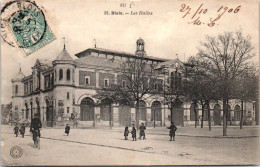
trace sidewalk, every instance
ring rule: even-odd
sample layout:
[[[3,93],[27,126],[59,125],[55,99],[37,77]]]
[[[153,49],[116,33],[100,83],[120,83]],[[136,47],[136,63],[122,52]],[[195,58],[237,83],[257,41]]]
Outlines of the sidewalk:
[[[210,132],[207,126],[202,128],[200,127],[194,128],[196,127],[177,127],[176,136],[198,137],[209,138],[242,138],[259,137],[260,131],[260,127],[258,126],[243,127],[241,130],[239,126],[231,126],[227,128],[227,136],[223,136],[223,127],[219,126],[213,126]],[[154,128],[152,127],[148,127],[146,131],[146,134],[160,135],[167,135],[167,137],[169,133],[169,129],[165,127],[158,127]],[[123,133],[124,128],[122,127],[113,127],[112,130],[108,128],[110,132],[111,131],[119,132]]]
[[[221,126],[212,126],[211,130],[210,132],[208,126],[204,126],[202,129],[199,125],[196,129],[194,126],[184,126],[186,127],[177,126],[176,136],[198,137],[207,138],[242,138],[259,137],[260,135],[260,126],[244,126],[241,130],[239,126],[228,126],[227,131],[227,136],[223,136],[223,127]],[[168,130],[167,127],[147,127],[146,132],[146,134],[160,135],[164,135],[168,136],[169,132],[169,128]],[[71,129],[80,129],[84,130],[91,129],[99,131],[108,131],[122,133],[123,135],[124,127],[112,127],[112,129],[109,128],[111,127],[95,127],[83,128],[71,127]],[[43,129],[63,129],[66,127],[58,126],[56,127],[43,127]],[[133,128],[129,127],[130,131]]]

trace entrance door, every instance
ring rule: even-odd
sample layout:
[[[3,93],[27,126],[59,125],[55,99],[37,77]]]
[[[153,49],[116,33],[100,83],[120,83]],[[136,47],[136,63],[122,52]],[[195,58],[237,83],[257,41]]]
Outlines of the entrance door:
[[[183,123],[184,111],[183,107],[183,103],[181,101],[177,101],[179,102],[176,102],[175,106],[173,107],[172,120],[175,124],[176,125],[182,125]]]
[[[139,104],[139,120],[146,121],[146,114],[147,112],[146,107],[146,103],[144,101],[140,101]]]
[[[94,121],[94,101],[90,98],[86,97],[88,98],[84,98],[81,102],[80,107],[80,117],[81,121]]]
[[[153,120],[158,121],[162,121],[162,112],[161,103],[158,101],[156,101],[152,103],[152,110],[151,117],[151,121],[155,121]]]
[[[121,104],[120,106],[119,104],[119,121],[120,125],[125,126],[125,125],[129,125],[130,127],[131,123],[131,108],[130,106]]]
[[[221,117],[220,113],[221,115],[220,107],[217,103],[214,107],[213,112],[213,117],[214,125],[221,125]]]

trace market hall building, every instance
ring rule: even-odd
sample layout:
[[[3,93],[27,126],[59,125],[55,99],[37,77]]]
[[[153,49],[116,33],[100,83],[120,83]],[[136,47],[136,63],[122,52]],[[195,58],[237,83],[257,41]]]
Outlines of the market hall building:
[[[135,110],[134,106],[119,104],[111,104],[104,102],[99,102],[95,97],[97,90],[108,86],[112,83],[125,84],[123,77],[114,71],[126,60],[139,58],[137,54],[115,51],[99,48],[90,48],[81,52],[76,54],[77,59],[72,58],[64,46],[63,50],[57,56],[55,60],[37,59],[32,69],[32,74],[27,76],[22,73],[21,68],[18,73],[12,80],[12,107],[11,120],[26,120],[30,121],[37,112],[44,126],[57,126],[71,123],[71,116],[74,115],[79,127],[91,127],[110,126],[110,121],[113,126],[124,126],[127,124],[135,123]],[[169,126],[172,118],[175,124],[184,126],[195,124],[194,104],[180,101],[175,107],[172,117],[170,110],[165,103],[163,96],[156,95],[140,101],[139,119],[139,123],[143,122],[147,126]],[[178,59],[169,60],[145,55],[143,59],[150,63],[156,64],[157,70],[161,70],[168,71],[165,73],[159,72],[158,76],[159,82],[154,83],[154,89],[162,88],[165,84],[173,75],[184,76],[184,71],[188,68],[186,63],[182,62]],[[235,125],[239,125],[241,106],[240,100],[230,100],[229,109],[229,123]],[[219,104],[210,104],[212,125],[221,125],[223,113],[221,101]],[[255,103],[244,103],[244,118],[254,125],[256,108]],[[145,44],[142,39],[138,39],[136,43],[136,52],[144,52]],[[207,125],[208,116],[206,110],[204,113],[204,125]],[[202,113],[200,104],[197,107],[199,111],[198,117],[201,118]]]

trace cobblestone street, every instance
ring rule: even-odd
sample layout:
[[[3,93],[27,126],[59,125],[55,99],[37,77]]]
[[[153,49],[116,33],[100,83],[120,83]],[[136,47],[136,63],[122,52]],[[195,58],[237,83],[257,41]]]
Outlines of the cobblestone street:
[[[24,139],[20,135],[16,138],[12,131],[13,127],[2,124],[2,141],[1,145],[2,153],[2,165],[64,165],[62,164],[71,165],[146,165],[150,164],[157,165],[213,165],[219,164],[228,165],[235,165],[242,164],[246,165],[259,163],[259,127],[245,127],[241,130],[237,127],[228,127],[228,132],[229,136],[225,137],[221,137],[222,127],[213,127],[211,132],[208,131],[207,127],[203,128],[185,127],[178,127],[176,141],[172,142],[169,141],[168,130],[164,127],[154,128],[148,128],[146,131],[147,140],[143,140],[131,141],[130,136],[128,141],[123,140],[123,128],[113,128],[111,131],[109,128],[97,129],[71,129],[70,135],[66,136],[63,129],[59,129],[43,128],[41,132],[41,150],[33,148],[33,143],[29,128],[26,129],[26,135]],[[15,159],[10,156],[10,149],[14,146],[20,146],[23,151],[22,157]]]

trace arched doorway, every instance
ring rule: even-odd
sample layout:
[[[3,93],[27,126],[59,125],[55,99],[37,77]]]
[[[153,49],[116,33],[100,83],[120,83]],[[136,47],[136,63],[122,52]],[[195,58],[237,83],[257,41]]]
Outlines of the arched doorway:
[[[139,120],[146,121],[146,116],[147,112],[146,105],[145,101],[140,101],[139,104]]]
[[[111,106],[112,107],[111,103],[109,99],[104,99],[106,100],[102,100],[102,102],[100,106],[100,116],[101,120],[106,121],[110,121],[110,116],[111,118],[111,122],[112,120],[112,110]]]
[[[227,126],[229,123],[231,126],[231,106],[229,104],[227,107],[227,120],[226,118],[227,122]]]
[[[239,105],[236,105],[234,109],[234,121],[240,121],[240,117],[241,115],[240,112],[241,114],[241,109]]]
[[[83,99],[82,100],[80,104],[80,120],[83,121],[94,121],[94,101],[90,98],[87,97]]]
[[[184,113],[183,102],[179,100],[177,100],[174,105],[172,112],[172,120],[175,124],[176,125],[183,125],[183,123],[184,119],[183,121]]]
[[[47,126],[48,126],[52,127],[53,125],[53,108],[50,101],[47,99],[46,100],[46,120]]]
[[[206,107],[209,107],[205,104],[204,103],[203,116],[203,121],[208,121],[208,108]]]
[[[36,113],[37,113],[39,118],[41,118],[40,108],[40,104],[39,100],[36,100]]]
[[[152,110],[151,117],[151,121],[162,121],[162,110],[161,103],[158,101],[154,101],[152,104],[151,108]]]
[[[213,117],[214,125],[221,125],[221,108],[219,104],[217,104],[214,106],[213,113]]]
[[[25,119],[29,119],[29,110],[28,105],[29,104],[25,103]]]
[[[131,123],[131,108],[130,104],[126,102],[123,102],[119,104],[119,122],[121,126],[129,125],[130,127]]]
[[[192,103],[190,107],[190,121],[195,121],[195,114],[194,105],[197,113],[196,116],[197,114],[197,122],[198,120],[199,113],[198,106],[196,103],[196,107],[194,103]]]
[[[34,103],[30,102],[30,106],[31,110],[30,108],[31,112],[31,121],[33,118],[33,104]]]

